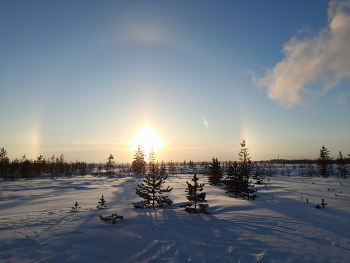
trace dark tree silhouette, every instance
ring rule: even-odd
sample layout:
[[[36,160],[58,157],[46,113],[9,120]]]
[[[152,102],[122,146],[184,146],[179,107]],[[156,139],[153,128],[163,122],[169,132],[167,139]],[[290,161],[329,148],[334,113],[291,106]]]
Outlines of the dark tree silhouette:
[[[332,171],[332,158],[329,156],[330,152],[328,149],[323,146],[322,147],[320,150],[319,158],[317,159],[318,171],[319,175],[326,178],[329,177]]]
[[[195,173],[191,181],[194,183],[192,184],[186,181],[187,185],[186,192],[189,194],[185,197],[190,201],[193,201],[194,203],[194,212],[197,212],[197,202],[208,202],[204,199],[206,198],[206,193],[204,192],[202,192],[205,184],[199,184],[198,181],[199,179]]]
[[[134,156],[134,160],[132,163],[132,167],[134,174],[139,175],[144,175],[146,170],[146,166],[145,155],[144,151],[141,146],[142,145],[139,145],[137,151],[136,151]]]
[[[340,151],[337,159],[336,160],[337,164],[337,168],[339,175],[339,177],[344,178],[344,179],[347,178],[349,171],[348,172],[346,161],[342,154],[342,152]]]
[[[213,157],[212,159],[212,163],[210,164],[209,165],[207,172],[209,176],[208,180],[209,184],[217,186],[217,185],[221,184],[221,183],[223,176],[223,172],[219,161],[218,160],[218,159]]]
[[[106,165],[106,174],[109,176],[113,175],[114,173],[115,166],[114,168],[115,163],[114,158],[112,154],[110,154],[110,156],[108,158]]]
[[[227,176],[225,181],[225,185],[224,189],[226,190],[226,193],[233,194],[236,199],[241,193],[242,191],[243,178],[239,170],[239,166],[237,162],[233,162],[235,163],[230,163],[227,170]]]
[[[145,207],[160,207],[166,204],[170,205],[173,201],[167,198],[169,197],[161,195],[164,192],[170,192],[173,188],[161,189],[161,188],[167,178],[166,174],[162,172],[162,170],[158,163],[152,162],[149,165],[149,173],[145,177],[142,184],[141,182],[138,186],[138,190],[137,188],[135,193],[145,200],[140,201],[145,203]]]
[[[98,201],[99,206],[98,204],[97,208],[102,209],[107,207],[106,202],[107,201],[103,198],[103,194],[99,202]]]
[[[258,196],[252,194],[256,191],[251,188],[255,185],[251,185],[250,176],[251,171],[253,167],[250,155],[248,149],[250,148],[246,147],[246,144],[244,139],[243,142],[239,145],[241,145],[241,149],[239,153],[239,167],[240,175],[242,178],[242,183],[240,187],[241,191],[241,195],[242,197],[246,197],[248,200],[253,199],[253,200]]]
[[[7,178],[9,167],[10,160],[9,159],[7,156],[7,151],[3,148],[1,148],[0,151],[0,178]]]

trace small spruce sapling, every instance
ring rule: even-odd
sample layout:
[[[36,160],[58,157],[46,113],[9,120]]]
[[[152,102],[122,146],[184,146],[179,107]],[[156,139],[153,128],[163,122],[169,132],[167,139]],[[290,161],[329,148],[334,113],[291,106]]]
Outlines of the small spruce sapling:
[[[74,211],[77,211],[78,208],[81,208],[78,203],[77,201],[72,208]]]
[[[104,204],[107,202],[106,201],[103,197],[103,194],[102,197],[100,200],[100,202],[97,202],[100,204],[96,207],[99,209],[105,208],[108,206]]]
[[[204,184],[199,184],[198,182],[198,178],[195,173],[191,181],[195,182],[193,184],[186,182],[188,187],[186,188],[186,192],[188,192],[188,196],[186,196],[189,201],[193,201],[194,203],[194,209],[187,206],[185,210],[188,212],[192,212],[197,213],[197,202],[207,202],[207,200],[205,200],[206,196],[206,194],[207,193],[203,192],[202,193]]]

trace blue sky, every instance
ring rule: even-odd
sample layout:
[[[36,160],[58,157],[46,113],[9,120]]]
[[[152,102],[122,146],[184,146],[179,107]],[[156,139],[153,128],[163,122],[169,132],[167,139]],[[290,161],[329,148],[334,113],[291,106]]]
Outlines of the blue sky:
[[[220,160],[237,160],[240,143],[245,139],[253,160],[263,160],[275,158],[317,158],[323,144],[335,158],[341,150],[345,154],[350,153],[350,103],[350,1],[325,1],[321,0],[299,1],[252,1],[0,1],[0,8],[0,146],[6,149],[10,158],[25,156],[33,159],[41,154],[47,158],[63,154],[69,160],[104,162],[111,153],[117,162],[131,162],[133,154],[126,144],[144,124],[148,124],[168,143],[158,155],[158,159],[178,161],[188,160],[201,161],[216,157]]]

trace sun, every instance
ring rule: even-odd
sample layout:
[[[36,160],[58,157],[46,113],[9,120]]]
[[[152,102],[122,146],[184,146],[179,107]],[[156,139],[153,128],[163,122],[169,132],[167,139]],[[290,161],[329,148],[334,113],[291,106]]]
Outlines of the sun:
[[[135,151],[138,149],[138,145],[140,145],[147,155],[148,155],[151,149],[156,153],[162,149],[166,144],[154,129],[153,129],[147,124],[140,129],[136,132],[132,139],[130,143],[130,150]]]

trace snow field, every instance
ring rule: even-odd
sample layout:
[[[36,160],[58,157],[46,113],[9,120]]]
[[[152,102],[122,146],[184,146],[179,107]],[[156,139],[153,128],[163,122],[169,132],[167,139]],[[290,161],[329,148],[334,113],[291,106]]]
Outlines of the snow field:
[[[259,198],[253,201],[231,198],[219,187],[214,187],[207,184],[204,187],[212,215],[188,214],[178,206],[187,202],[185,190],[187,181],[191,180],[192,175],[180,174],[169,177],[164,186],[170,186],[174,188],[168,195],[174,201],[173,205],[161,208],[135,209],[131,203],[141,200],[134,192],[143,178],[127,177],[121,178],[117,177],[111,178],[90,176],[67,178],[60,178],[55,181],[39,178],[30,181],[0,182],[0,262],[241,262],[350,262],[350,184],[347,180],[335,178],[301,177],[271,177],[270,182],[256,187]],[[114,224],[100,220],[99,215],[107,216],[113,213],[124,216],[124,221],[119,220]],[[97,209],[98,202],[103,194],[108,209]],[[315,205],[321,202],[322,197],[328,205],[324,208],[316,209]],[[77,200],[81,208],[77,211],[72,211],[72,207]],[[207,182],[206,176],[199,175],[200,183]]]

